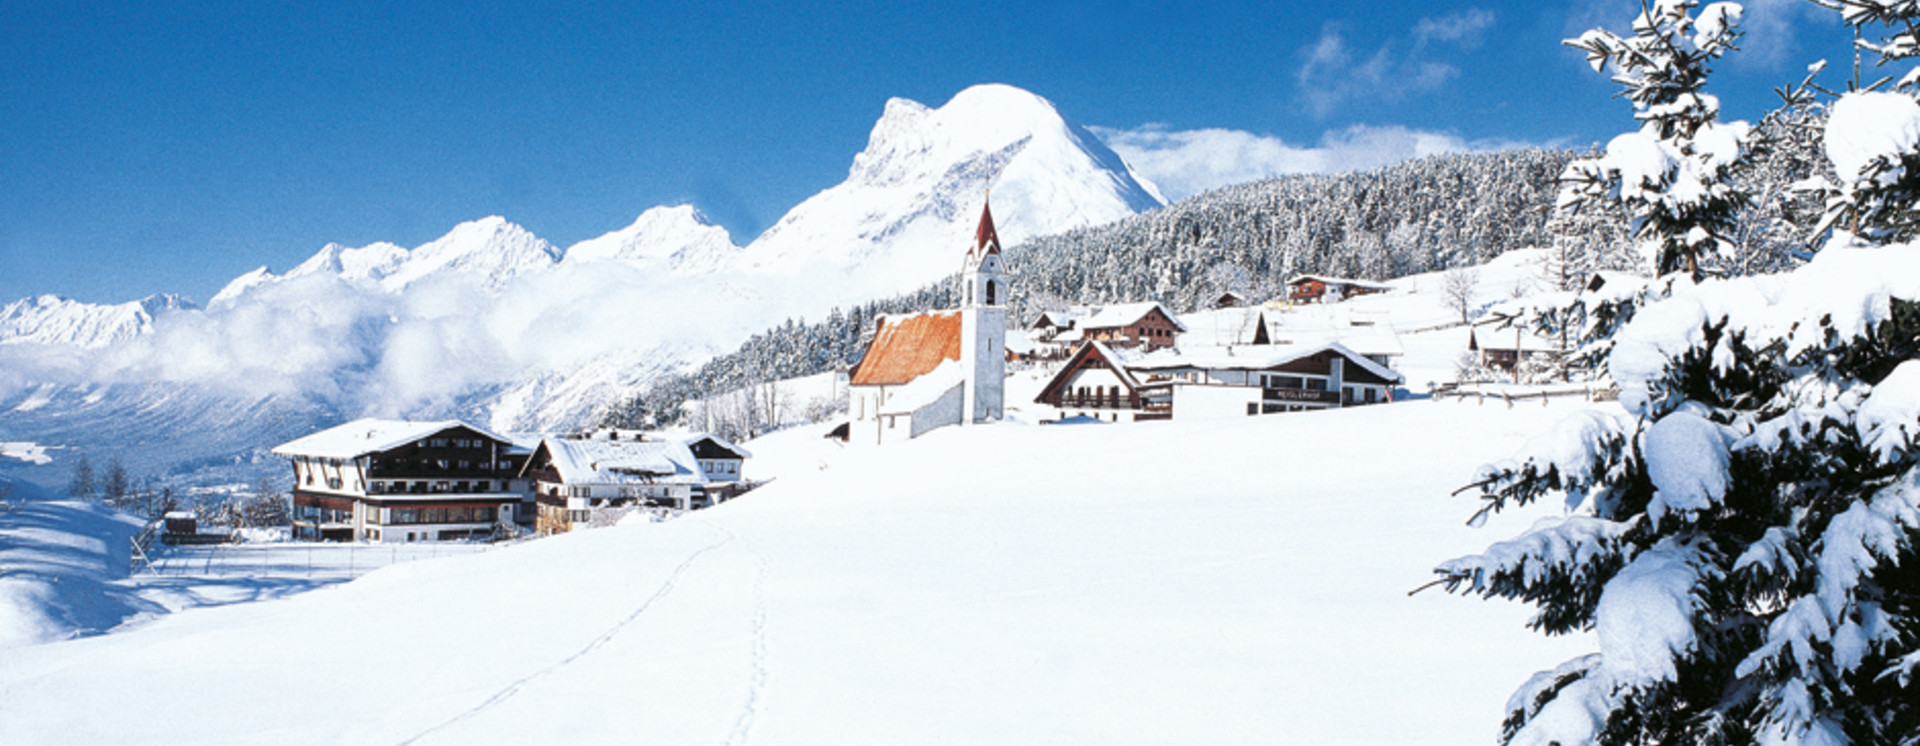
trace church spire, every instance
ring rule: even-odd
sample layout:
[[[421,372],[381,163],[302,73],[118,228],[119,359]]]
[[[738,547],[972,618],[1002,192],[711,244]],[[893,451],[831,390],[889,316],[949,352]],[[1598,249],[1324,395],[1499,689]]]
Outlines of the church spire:
[[[983,210],[976,232],[975,243],[969,253],[969,257],[988,254],[999,254],[1001,248],[990,209],[990,205],[983,200]]]

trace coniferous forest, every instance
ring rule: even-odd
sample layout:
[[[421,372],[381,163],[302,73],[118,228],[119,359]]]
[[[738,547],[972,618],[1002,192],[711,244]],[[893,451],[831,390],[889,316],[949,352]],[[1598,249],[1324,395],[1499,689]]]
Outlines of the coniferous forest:
[[[1228,290],[1256,300],[1276,296],[1287,278],[1302,272],[1381,280],[1481,263],[1516,248],[1550,247],[1568,277],[1594,269],[1634,269],[1635,252],[1616,215],[1592,215],[1583,222],[1580,209],[1553,218],[1561,173],[1580,155],[1570,150],[1530,149],[1427,157],[1361,173],[1286,176],[1218,189],[1110,224],[1034,238],[1005,250],[1013,281],[1010,322],[1027,324],[1042,311],[1071,305],[1157,300],[1179,311],[1195,309]],[[684,374],[665,377],[623,401],[610,402],[600,421],[605,426],[654,427],[678,422],[685,402],[770,381],[846,369],[859,361],[876,315],[951,307],[954,303],[951,278],[893,297],[832,311],[821,321],[789,320]],[[1752,243],[1722,265],[1735,274],[1782,269],[1801,237],[1781,205],[1788,184],[1805,177],[1818,156],[1806,133],[1819,119],[1803,111],[1796,117],[1772,116],[1760,122],[1758,142],[1776,145],[1756,148],[1756,166],[1745,175],[1781,198],[1746,210],[1742,227]],[[1582,230],[1586,222],[1613,230]]]

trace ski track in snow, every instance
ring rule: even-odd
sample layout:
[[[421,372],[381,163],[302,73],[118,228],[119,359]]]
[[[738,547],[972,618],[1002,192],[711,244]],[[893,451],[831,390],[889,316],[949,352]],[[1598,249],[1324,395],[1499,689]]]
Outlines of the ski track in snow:
[[[763,553],[749,539],[742,539],[754,558],[755,572],[752,590],[754,608],[752,619],[751,668],[748,693],[741,713],[725,742],[726,746],[741,746],[747,742],[760,710],[768,672],[767,616],[766,587],[768,564]],[[709,523],[706,524],[729,535],[728,541],[739,537],[723,527]]]
[[[401,741],[400,746],[412,744],[438,731],[478,715],[512,698],[532,683],[553,673],[596,651],[641,617],[656,603],[671,593],[687,570],[702,556],[738,538],[721,528],[724,537],[690,554],[676,566],[663,584],[629,614],[577,651],[512,683],[474,707]]]

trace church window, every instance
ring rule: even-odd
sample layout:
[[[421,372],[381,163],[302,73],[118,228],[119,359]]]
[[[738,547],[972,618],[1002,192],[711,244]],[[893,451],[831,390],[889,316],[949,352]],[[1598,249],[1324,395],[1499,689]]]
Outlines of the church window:
[[[995,283],[991,280],[986,281],[985,304],[990,306],[996,304],[996,290]]]

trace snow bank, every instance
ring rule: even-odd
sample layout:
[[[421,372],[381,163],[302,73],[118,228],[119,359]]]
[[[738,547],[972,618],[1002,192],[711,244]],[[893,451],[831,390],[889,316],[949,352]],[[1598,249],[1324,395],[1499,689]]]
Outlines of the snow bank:
[[[130,538],[142,528],[139,520],[87,503],[64,501],[33,501],[0,512],[0,649],[12,656],[12,649],[110,629],[140,612],[158,610],[132,592],[111,582],[126,576]]]

